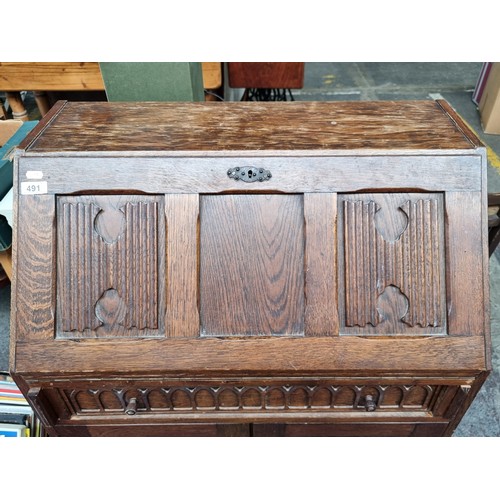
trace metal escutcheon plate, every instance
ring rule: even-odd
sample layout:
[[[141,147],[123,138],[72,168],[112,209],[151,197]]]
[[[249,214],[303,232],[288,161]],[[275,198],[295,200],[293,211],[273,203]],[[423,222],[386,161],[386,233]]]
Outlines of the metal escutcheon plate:
[[[245,182],[262,182],[271,179],[272,175],[270,171],[262,168],[253,167],[249,166],[250,167],[237,167],[229,169],[227,173],[228,177],[229,177],[237,181],[241,180]]]

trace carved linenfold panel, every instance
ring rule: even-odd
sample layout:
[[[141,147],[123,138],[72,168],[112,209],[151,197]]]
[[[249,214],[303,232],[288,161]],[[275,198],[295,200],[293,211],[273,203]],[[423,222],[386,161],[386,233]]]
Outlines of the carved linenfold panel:
[[[231,385],[217,386],[208,385],[192,386],[162,386],[135,388],[96,388],[59,390],[61,396],[72,414],[80,415],[91,414],[123,414],[133,398],[136,414],[180,412],[223,412],[232,411],[241,412],[270,410],[291,411],[391,411],[431,411],[440,387],[426,384],[398,385],[335,385],[318,383],[311,385],[261,385],[235,386]]]
[[[444,304],[442,292],[444,288],[444,281],[440,272],[440,267],[443,263],[442,254],[444,239],[440,237],[440,218],[443,214],[439,212],[438,199],[420,199],[415,202],[408,201],[401,207],[408,217],[409,223],[408,229],[401,238],[401,245],[396,251],[401,254],[401,259],[403,266],[401,274],[395,278],[400,283],[400,287],[408,298],[410,305],[403,321],[411,326],[419,325],[423,327],[430,326],[436,327],[441,326],[443,320],[442,315]],[[396,272],[401,268],[397,267]],[[405,267],[409,265],[409,270]]]
[[[66,196],[58,198],[57,208],[58,230],[58,252],[57,256],[58,276],[57,302],[58,308],[58,337],[155,336],[160,335],[161,321],[159,311],[159,266],[163,257],[160,248],[163,220],[159,217],[162,198],[153,196]]]
[[[102,280],[99,262],[101,258],[99,250],[95,248],[99,243],[93,234],[94,230],[94,221],[101,209],[92,203],[59,203],[57,216],[59,221],[58,230],[58,238],[60,243],[58,251],[58,278],[59,319],[60,329],[64,331],[74,331],[95,330],[99,325],[99,321],[94,312],[96,300],[92,300],[97,294]]]
[[[343,227],[343,248],[344,268],[345,298],[344,333],[365,334],[441,334],[445,332],[445,291],[444,268],[443,202],[440,194],[412,194],[394,193],[390,194],[367,194],[342,196]]]
[[[377,235],[375,221],[376,204],[372,202],[364,203],[360,201],[344,201],[344,208],[345,220],[344,224],[345,230],[345,257],[346,291],[345,295],[346,311],[346,322],[347,326],[357,325],[363,328],[368,323],[376,326],[379,322],[379,313],[376,307],[377,291],[377,255],[373,250],[377,248]],[[356,244],[360,240],[362,244]]]

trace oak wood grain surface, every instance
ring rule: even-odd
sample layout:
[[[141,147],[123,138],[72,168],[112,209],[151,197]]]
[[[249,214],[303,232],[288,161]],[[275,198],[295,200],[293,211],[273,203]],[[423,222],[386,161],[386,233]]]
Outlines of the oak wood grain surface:
[[[330,264],[336,260],[336,246],[337,234],[335,221],[337,216],[337,195],[333,193],[306,193],[304,197],[305,251],[305,298],[306,302],[304,314],[305,330],[305,335],[318,336],[335,336],[339,330],[337,280],[337,268]]]
[[[171,437],[199,437],[204,436],[209,437],[240,436],[251,435],[256,437],[301,436],[347,437],[360,436],[368,437],[379,436],[441,436],[446,428],[446,423],[432,424],[399,424],[366,424],[362,425],[350,424],[311,424],[305,428],[299,425],[283,424],[276,427],[264,424],[252,426],[246,425],[246,433],[236,424],[211,424],[159,425],[147,427],[137,425],[128,427],[116,425],[86,426],[60,426],[57,435],[71,437],[77,436],[84,437]]]
[[[224,196],[205,196],[201,198],[200,241],[201,254],[200,269],[201,312],[202,334],[207,336],[244,335],[303,335],[304,283],[303,201],[300,195],[228,195]]]
[[[58,287],[57,296],[58,338],[66,338],[120,336],[163,336],[164,294],[164,235],[163,196],[101,196],[58,196],[57,214],[58,244],[57,249]]]
[[[470,149],[474,146],[435,101],[371,102],[354,102],[216,103],[84,103],[68,102],[46,131],[30,146],[31,151],[161,151],[169,150],[188,151],[270,150],[389,149]],[[73,134],[66,134],[69,129],[73,130]]]
[[[422,334],[429,335],[446,333],[444,261],[443,197],[434,193],[368,193],[356,195],[341,195],[340,215],[341,237],[339,258],[345,260],[338,265],[342,281],[345,285],[345,293],[341,297],[341,316],[344,326],[342,334]]]
[[[170,194],[165,196],[165,212],[167,232],[167,245],[166,254],[167,258],[166,279],[167,283],[166,312],[165,321],[166,327],[165,335],[169,337],[198,337],[200,329],[199,306],[199,215],[199,196],[195,194]]]
[[[312,424],[305,427],[300,425],[288,424],[268,425],[270,424],[258,424],[254,426],[253,435],[257,437],[298,437],[302,436],[317,437],[387,437],[396,435],[408,437],[413,436],[441,436],[446,428],[446,423],[435,423],[433,424],[387,424],[383,425],[377,424],[339,424],[335,425],[321,424]]]
[[[15,157],[15,221],[11,368],[18,384],[53,435],[364,435],[450,435],[491,370],[487,259],[485,149],[446,102],[233,103],[59,103],[22,144]],[[267,169],[273,175],[264,181],[251,183],[231,178],[231,168]],[[20,194],[21,183],[36,176],[47,183],[47,194]]]
[[[191,193],[248,192],[317,193],[350,192],[363,190],[448,191],[479,191],[481,187],[481,157],[477,155],[438,155],[427,157],[423,151],[420,156],[410,156],[386,154],[379,156],[360,156],[352,157],[347,155],[322,157],[264,157],[254,156],[250,158],[148,157],[103,157],[98,154],[91,157],[38,157],[32,156],[19,158],[20,180],[24,180],[28,171],[33,170],[42,172],[47,181],[48,193],[76,193],[80,191],[131,191],[149,193]],[[227,173],[230,168],[249,166],[271,170],[272,178],[264,182],[246,183],[229,178]]]
[[[377,422],[389,418],[395,421],[426,421],[452,418],[470,389],[471,385],[452,380],[447,386],[441,380],[439,384],[428,385],[421,380],[402,385],[399,380],[393,384],[377,382],[371,385],[362,380],[355,379],[346,384],[340,384],[336,381],[288,380],[283,384],[274,379],[269,383],[256,379],[233,383],[210,381],[183,381],[138,381],[125,383],[121,380],[99,381],[73,381],[72,388],[57,382],[37,390],[32,394],[35,402],[51,406],[61,421],[87,423],[102,421],[109,423],[123,421],[124,417],[131,423],[137,420],[153,423],[182,420],[211,422],[215,417],[227,422],[240,418],[246,421],[298,421],[302,418],[318,421],[332,420],[338,422],[354,421]]]
[[[14,313],[13,318],[15,322],[15,337],[18,341],[24,338],[33,340],[38,339],[50,339],[54,335],[56,278],[55,271],[55,201],[54,197],[41,195],[33,197],[24,197],[19,200],[17,236],[15,265],[16,271],[16,286],[14,292],[16,308],[19,312],[19,318]]]
[[[335,372],[368,373],[376,372],[403,373],[408,370],[420,372],[430,372],[456,370],[485,370],[485,342],[479,337],[458,337],[371,339],[344,337],[308,337],[221,339],[210,338],[188,339],[147,339],[118,342],[106,339],[96,342],[91,339],[78,342],[64,341],[16,342],[16,371],[20,373],[107,373],[191,373],[222,373],[226,375],[233,373],[269,373],[275,375],[286,373],[292,376],[308,373],[331,373]],[[53,362],[54,357],[59,360],[56,366]]]
[[[456,414],[471,391],[471,385],[458,385],[457,381],[452,381],[450,385],[425,385],[420,382],[407,385],[365,385],[363,381],[354,381],[346,385],[297,381],[280,386],[273,382],[269,385],[255,380],[251,386],[240,381],[236,387],[229,384],[220,385],[214,380],[209,386],[190,381],[189,386],[177,385],[169,386],[157,381],[147,387],[137,380],[137,385],[122,386],[120,381],[104,383],[89,380],[86,386],[55,386],[31,389],[28,395],[35,405],[41,409],[46,407],[47,421],[77,425],[115,424],[132,425],[140,422],[146,425],[164,423],[212,423],[215,419],[220,423],[277,423],[281,422],[298,423],[302,421],[340,423],[394,423],[437,422],[448,423]],[[366,411],[367,405],[371,405],[372,411]]]
[[[485,230],[481,216],[485,208],[479,192],[459,193],[449,192],[445,194],[447,217],[446,229],[447,251],[448,295],[447,299],[448,311],[449,333],[466,332],[471,335],[484,335],[489,329],[485,322],[487,314],[483,306],[485,302],[484,280],[488,280],[487,276],[479,271],[483,261],[483,250]]]

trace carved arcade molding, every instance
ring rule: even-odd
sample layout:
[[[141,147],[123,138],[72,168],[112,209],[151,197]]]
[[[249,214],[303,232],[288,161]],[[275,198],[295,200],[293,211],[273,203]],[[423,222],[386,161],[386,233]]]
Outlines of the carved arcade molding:
[[[165,386],[150,388],[98,388],[61,390],[60,394],[66,402],[70,413],[79,415],[92,414],[125,414],[131,400],[134,400],[135,412],[139,414],[180,411],[189,412],[211,412],[280,410],[285,411],[315,411],[319,410],[338,411],[369,411],[380,410],[384,411],[403,410],[412,411],[430,409],[440,386],[431,385],[342,385],[317,384],[313,385],[282,385],[218,386],[204,385],[188,387],[182,386]]]

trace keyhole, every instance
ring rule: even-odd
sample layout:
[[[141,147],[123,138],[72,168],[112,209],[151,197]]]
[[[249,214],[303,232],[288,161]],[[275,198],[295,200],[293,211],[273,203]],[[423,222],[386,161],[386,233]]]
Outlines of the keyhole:
[[[251,168],[248,172],[249,177],[252,177],[252,173],[253,175]]]

